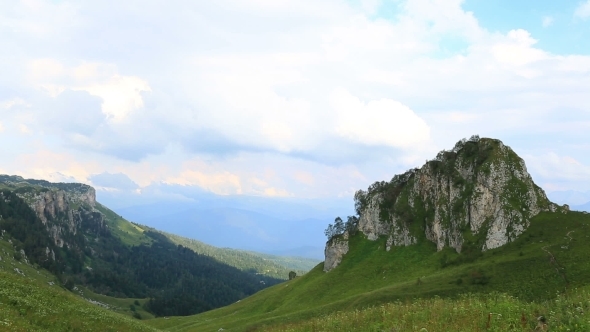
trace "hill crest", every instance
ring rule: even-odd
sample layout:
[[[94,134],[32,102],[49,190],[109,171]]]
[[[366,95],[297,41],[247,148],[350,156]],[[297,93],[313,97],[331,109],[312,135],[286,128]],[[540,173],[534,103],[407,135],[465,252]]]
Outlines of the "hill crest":
[[[374,241],[383,236],[387,237],[385,250],[389,251],[392,246],[407,246],[423,241],[435,242],[438,252],[449,246],[459,252],[463,250],[487,250],[497,248],[513,241],[529,227],[531,218],[543,211],[561,211],[565,213],[569,210],[566,204],[562,207],[550,202],[543,190],[534,183],[526,168],[525,162],[514,151],[499,140],[472,136],[469,140],[465,139],[458,142],[452,150],[439,152],[435,159],[428,161],[420,168],[412,169],[402,174],[394,176],[390,182],[376,182],[365,191],[360,190],[355,193],[355,208],[359,216],[356,228],[370,240]],[[326,245],[324,271],[329,271],[337,266],[348,251],[348,233],[330,238]]]

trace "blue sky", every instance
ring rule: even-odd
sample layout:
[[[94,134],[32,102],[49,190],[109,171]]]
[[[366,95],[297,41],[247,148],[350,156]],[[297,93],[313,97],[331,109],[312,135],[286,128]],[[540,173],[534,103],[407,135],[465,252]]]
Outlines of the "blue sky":
[[[442,149],[450,149],[457,140],[474,134],[501,139],[524,158],[535,181],[548,191],[590,190],[590,15],[590,1],[462,1],[458,0],[358,1],[335,0],[317,1],[226,0],[214,1],[70,1],[26,0],[0,2],[0,142],[4,148],[0,161],[0,172],[56,181],[81,181],[110,192],[131,191],[138,195],[154,184],[163,183],[226,195],[309,198],[352,197],[354,191],[424,163]]]

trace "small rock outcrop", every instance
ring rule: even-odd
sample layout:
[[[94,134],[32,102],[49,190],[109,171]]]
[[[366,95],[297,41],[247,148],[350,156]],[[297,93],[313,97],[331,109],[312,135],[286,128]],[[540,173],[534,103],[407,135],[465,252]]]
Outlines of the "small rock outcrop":
[[[341,238],[337,237],[332,238],[327,244],[325,250],[324,272],[328,272],[340,264],[343,256],[347,253],[349,249],[348,242],[348,233],[344,233]]]
[[[567,207],[560,207],[550,202],[541,188],[534,184],[522,159],[511,149],[498,140],[473,136],[470,140],[460,140],[451,151],[440,151],[435,159],[427,162],[422,168],[410,170],[403,174],[397,175],[389,182],[376,182],[365,191],[361,190],[355,194],[355,207],[359,216],[358,230],[370,240],[386,237],[386,251],[396,246],[408,246],[423,240],[434,242],[439,251],[448,246],[461,253],[467,232],[477,237],[479,248],[483,251],[499,247],[517,238],[529,225],[532,218],[542,211],[558,211],[567,212]],[[326,261],[337,262],[332,257],[328,258],[329,248],[335,245],[328,242],[326,249]],[[327,272],[339,263],[325,264]],[[338,243],[339,248],[348,248],[348,244]]]

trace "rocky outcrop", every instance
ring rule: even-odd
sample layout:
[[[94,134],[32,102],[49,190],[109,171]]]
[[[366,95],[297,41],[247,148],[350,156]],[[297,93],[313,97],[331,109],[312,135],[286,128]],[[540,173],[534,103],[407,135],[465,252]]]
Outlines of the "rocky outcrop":
[[[324,272],[328,272],[340,264],[343,256],[347,253],[349,249],[348,242],[348,233],[344,233],[341,238],[337,237],[332,238],[326,245],[325,251]]]
[[[96,194],[94,188],[81,184],[71,184],[71,188],[59,189],[53,186],[41,187],[36,186],[24,187],[16,194],[26,201],[46,227],[55,244],[60,248],[65,245],[69,247],[76,247],[76,244],[71,241],[82,229],[97,234],[108,232],[108,228],[106,224],[104,216],[99,211],[95,209],[96,203]]]
[[[370,240],[386,237],[386,251],[396,246],[408,246],[423,240],[433,241],[439,251],[448,246],[461,253],[467,233],[476,238],[476,244],[483,251],[499,247],[512,241],[528,228],[531,219],[541,211],[568,210],[550,202],[542,189],[535,185],[527,171],[524,161],[500,140],[475,137],[458,142],[452,150],[440,152],[434,160],[428,161],[421,169],[413,169],[403,174],[395,176],[390,182],[376,182],[366,191],[358,191],[354,197],[359,218],[358,230]]]

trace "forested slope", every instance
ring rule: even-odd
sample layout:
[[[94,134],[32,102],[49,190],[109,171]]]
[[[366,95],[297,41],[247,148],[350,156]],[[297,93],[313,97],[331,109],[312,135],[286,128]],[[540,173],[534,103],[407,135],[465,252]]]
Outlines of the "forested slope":
[[[29,261],[54,273],[61,284],[70,289],[80,284],[97,293],[118,297],[151,298],[146,307],[155,315],[188,315],[233,303],[281,280],[250,271],[243,271],[180,245],[175,244],[162,234],[133,225],[94,201],[93,188],[84,185],[55,186],[51,184],[43,187],[17,177],[10,177],[0,184],[4,188],[0,193],[0,229],[6,238],[11,240],[16,251]],[[69,192],[69,186],[76,192]]]
[[[209,245],[197,240],[185,238],[177,235],[159,231],[174,243],[191,249],[197,253],[209,256],[219,261],[235,267],[244,271],[249,271],[275,278],[284,280],[288,279],[289,272],[294,270],[299,276],[310,270],[320,262],[316,260],[302,257],[284,257],[228,248],[219,248]]]

